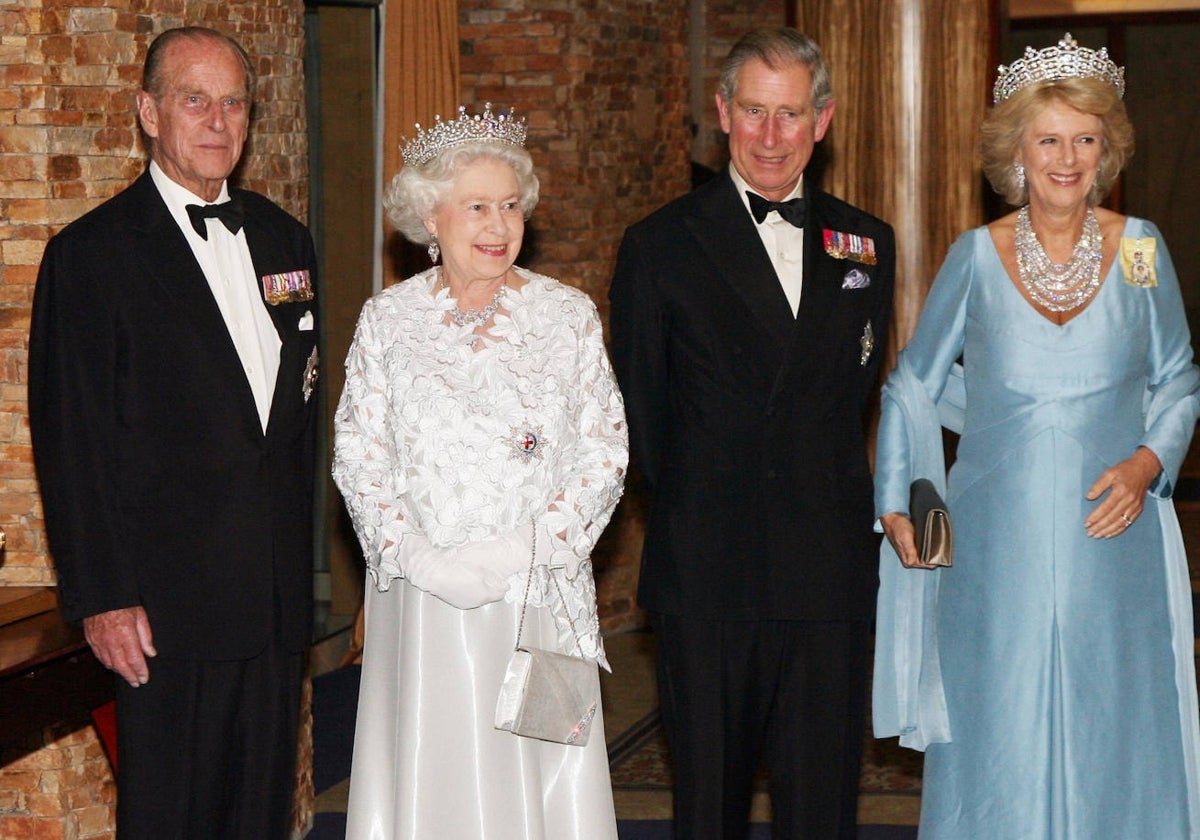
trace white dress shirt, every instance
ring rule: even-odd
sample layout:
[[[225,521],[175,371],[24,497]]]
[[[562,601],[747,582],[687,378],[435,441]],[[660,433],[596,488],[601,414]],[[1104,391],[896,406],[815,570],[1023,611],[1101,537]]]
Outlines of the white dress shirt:
[[[210,204],[169,178],[155,162],[150,163],[150,174],[169,210],[184,234],[205,276],[239,356],[253,394],[264,434],[268,423],[272,397],[278,372],[281,342],[264,303],[243,228],[232,234],[219,219],[206,219],[208,240],[201,238],[192,226],[186,208],[188,204]],[[227,201],[229,197],[227,185],[223,184],[216,203]]]
[[[794,315],[798,312],[803,282],[803,257],[804,231],[782,218],[777,211],[772,210],[761,224],[755,224]],[[747,191],[756,192],[744,181],[731,162],[729,166],[730,174],[749,215],[751,213]],[[787,200],[803,196],[803,176],[793,190],[782,200]]]

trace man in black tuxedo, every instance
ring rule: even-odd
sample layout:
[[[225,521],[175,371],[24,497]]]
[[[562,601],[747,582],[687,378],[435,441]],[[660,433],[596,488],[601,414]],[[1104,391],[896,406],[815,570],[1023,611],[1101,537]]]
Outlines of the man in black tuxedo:
[[[612,355],[627,407],[632,447],[651,496],[638,597],[658,638],[660,705],[675,764],[675,837],[691,840],[746,837],[753,778],[761,763],[768,765],[775,838],[853,838],[864,721],[866,658],[875,593],[877,552],[864,422],[875,389],[890,315],[894,272],[894,235],[889,225],[817,189],[802,175],[834,112],[829,77],[816,44],[791,28],[751,31],[736,44],[725,62],[716,101],[722,128],[730,137],[730,168],[626,230],[611,288]]]
[[[184,28],[162,33],[149,48],[137,108],[152,163],[132,186],[64,229],[47,244],[36,287],[29,353],[29,412],[49,544],[57,567],[64,618],[81,622],[94,653],[116,674],[118,733],[118,830],[122,840],[177,838],[281,840],[289,835],[304,649],[310,642],[316,355],[313,242],[305,227],[263,196],[226,186],[246,140],[255,84],[253,65],[239,44],[212,29]]]

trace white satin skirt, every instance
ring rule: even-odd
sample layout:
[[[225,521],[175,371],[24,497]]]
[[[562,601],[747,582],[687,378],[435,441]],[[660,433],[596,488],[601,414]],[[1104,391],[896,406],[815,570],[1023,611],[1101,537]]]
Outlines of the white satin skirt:
[[[387,592],[379,592],[368,577],[366,589],[365,640],[348,809],[347,840],[616,840],[617,833],[601,711],[596,715],[587,747],[567,746],[524,738],[493,728],[496,699],[516,637],[521,606],[501,601],[471,610],[458,610],[398,578]],[[524,645],[555,649],[556,632],[549,611],[529,608],[522,639]]]

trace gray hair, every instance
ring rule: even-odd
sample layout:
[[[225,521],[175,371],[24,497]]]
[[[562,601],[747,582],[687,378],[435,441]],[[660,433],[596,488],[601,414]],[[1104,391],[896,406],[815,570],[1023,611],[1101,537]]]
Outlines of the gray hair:
[[[423,223],[448,196],[460,171],[466,166],[484,158],[491,158],[510,165],[516,174],[519,192],[519,202],[526,220],[530,217],[539,199],[539,181],[533,170],[532,159],[526,150],[507,144],[482,141],[466,143],[449,149],[420,166],[405,165],[393,178],[385,192],[383,204],[389,222],[408,240],[421,245],[428,244],[432,238]]]
[[[190,26],[166,30],[155,38],[148,49],[144,63],[142,89],[149,93],[158,102],[166,94],[165,60],[170,46],[176,42],[185,41],[197,42],[207,40],[224,45],[235,55],[244,70],[247,95],[252,103],[256,92],[257,75],[251,58],[238,41],[220,31],[204,27]]]
[[[733,102],[741,70],[748,60],[757,59],[773,70],[779,70],[781,65],[802,65],[809,68],[812,76],[812,105],[818,114],[828,106],[833,96],[831,80],[819,47],[812,39],[794,29],[786,27],[767,27],[753,30],[745,34],[731,49],[722,66],[718,91],[725,103]]]

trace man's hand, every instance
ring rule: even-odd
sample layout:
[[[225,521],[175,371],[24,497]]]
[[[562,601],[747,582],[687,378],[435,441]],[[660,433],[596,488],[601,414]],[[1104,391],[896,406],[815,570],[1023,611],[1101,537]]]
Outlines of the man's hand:
[[[156,651],[153,645],[151,628],[144,608],[139,606],[114,610],[87,617],[83,622],[85,636],[95,655],[105,667],[115,672],[135,688],[149,681],[149,666],[145,658],[156,656]]]

